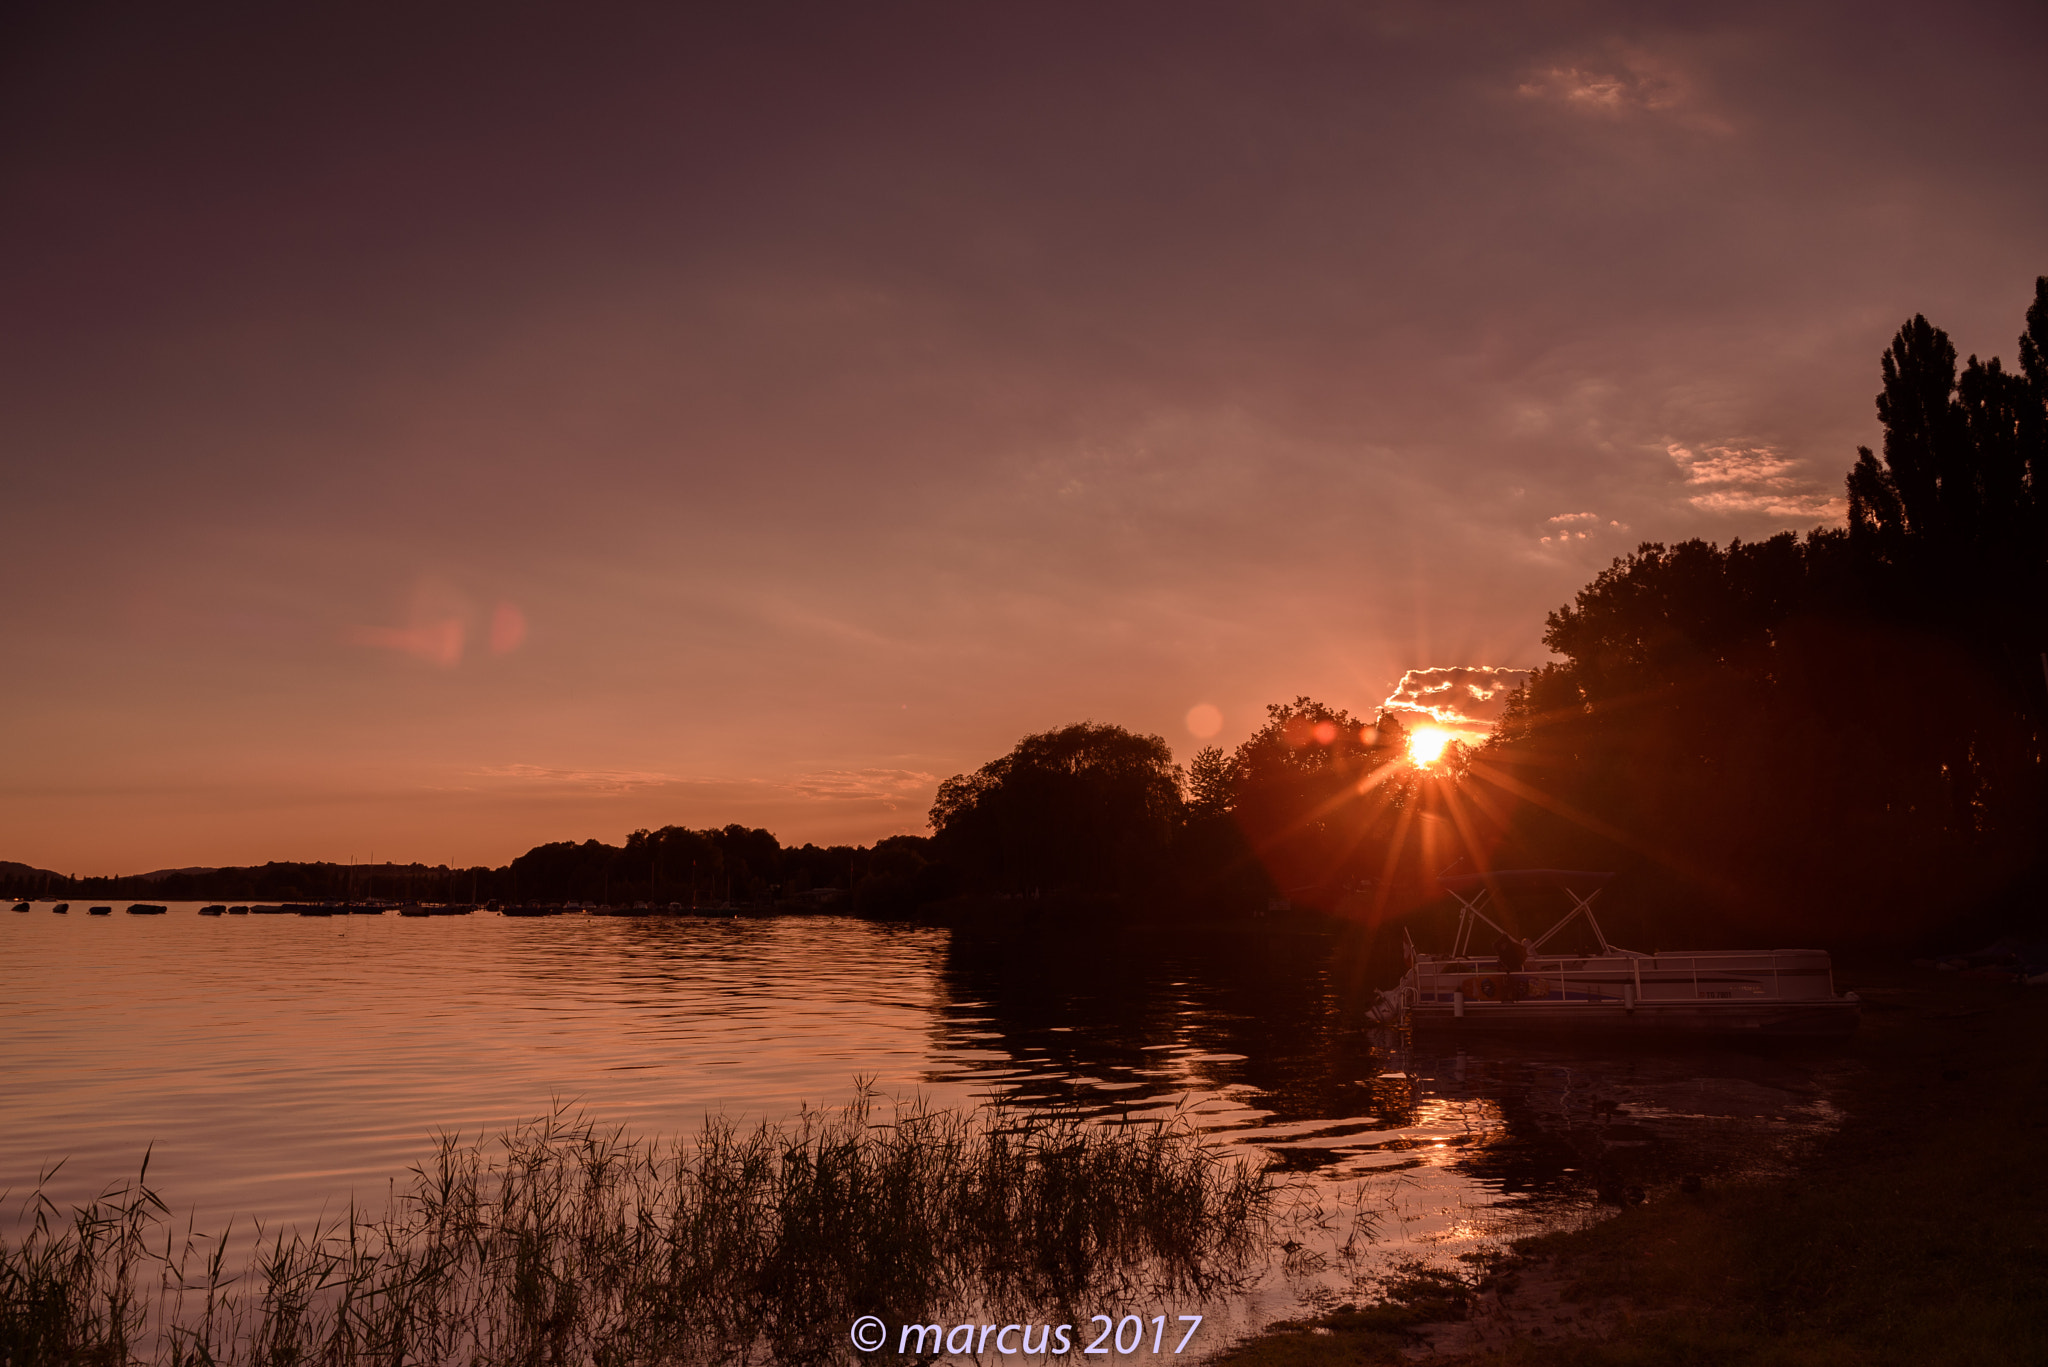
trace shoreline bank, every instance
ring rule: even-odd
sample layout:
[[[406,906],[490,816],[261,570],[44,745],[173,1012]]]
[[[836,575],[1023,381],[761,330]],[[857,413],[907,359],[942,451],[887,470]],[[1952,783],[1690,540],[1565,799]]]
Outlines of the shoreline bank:
[[[1590,1226],[1513,1241],[1494,1256],[1450,1268],[1408,1267],[1354,1307],[1274,1326],[1215,1359],[1219,1367],[1339,1367],[1367,1363],[1532,1364],[1614,1367],[1676,1362],[1804,1364],[2048,1362],[2048,995],[1964,974],[1868,965],[1839,975],[1866,1003],[1862,1028],[1846,1054],[1854,1069],[1842,1091],[1843,1123],[1787,1174],[1665,1192]]]

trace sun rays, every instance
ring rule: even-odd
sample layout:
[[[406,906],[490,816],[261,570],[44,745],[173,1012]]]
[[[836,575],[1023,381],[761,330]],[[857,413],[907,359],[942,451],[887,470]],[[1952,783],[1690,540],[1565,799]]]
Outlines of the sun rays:
[[[1451,732],[1443,728],[1425,725],[1416,727],[1408,735],[1408,756],[1411,763],[1420,766],[1432,765],[1442,759],[1448,746],[1455,738]]]

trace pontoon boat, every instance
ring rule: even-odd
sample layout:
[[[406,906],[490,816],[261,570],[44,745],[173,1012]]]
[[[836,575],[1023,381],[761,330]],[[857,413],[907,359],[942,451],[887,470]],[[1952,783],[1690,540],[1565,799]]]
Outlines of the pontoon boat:
[[[1408,969],[1397,986],[1382,993],[1371,1014],[1381,1023],[1419,1028],[1527,1032],[1578,1029],[1701,1031],[1785,1034],[1841,1033],[1855,1030],[1861,1009],[1855,994],[1836,995],[1826,951],[1801,949],[1640,953],[1609,943],[1591,905],[1612,874],[1536,868],[1444,877],[1438,883],[1461,907],[1450,954],[1420,952],[1404,934]],[[1560,888],[1573,902],[1565,916],[1534,942],[1518,940],[1488,914],[1504,890]],[[1582,918],[1598,950],[1577,955],[1544,950],[1569,924]],[[1499,937],[1489,943],[1483,926]]]

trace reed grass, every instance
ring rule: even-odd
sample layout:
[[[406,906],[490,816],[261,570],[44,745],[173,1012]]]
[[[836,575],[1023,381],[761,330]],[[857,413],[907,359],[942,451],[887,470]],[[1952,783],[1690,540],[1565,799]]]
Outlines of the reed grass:
[[[384,1213],[370,1218],[355,1210],[311,1232],[255,1233],[239,1263],[230,1263],[231,1238],[180,1234],[143,1173],[64,1218],[38,1190],[14,1239],[0,1238],[0,1359],[9,1367],[49,1364],[294,1367],[298,1364],[593,1364],[847,1363],[864,1360],[848,1339],[852,1320],[873,1313],[890,1325],[978,1314],[1053,1318],[1134,1298],[1203,1300],[1238,1286],[1262,1267],[1274,1192],[1257,1164],[1223,1158],[1184,1117],[1159,1122],[897,1105],[886,1115],[866,1087],[848,1107],[748,1129],[714,1115],[688,1140],[660,1145],[561,1111],[484,1143],[445,1136]]]

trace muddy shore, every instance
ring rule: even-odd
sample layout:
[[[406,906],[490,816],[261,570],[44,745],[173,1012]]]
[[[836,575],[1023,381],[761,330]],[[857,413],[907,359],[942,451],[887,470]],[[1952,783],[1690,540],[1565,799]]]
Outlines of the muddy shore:
[[[1966,975],[1894,965],[1839,970],[1838,984],[1865,999],[1841,1126],[1789,1174],[1670,1191],[1583,1228],[1523,1239],[1446,1266],[1404,1268],[1363,1301],[1318,1318],[1276,1326],[1217,1360],[1228,1367],[1330,1367],[1375,1363],[1628,1365],[1657,1363],[1892,1364],[2048,1362],[2048,992]]]

